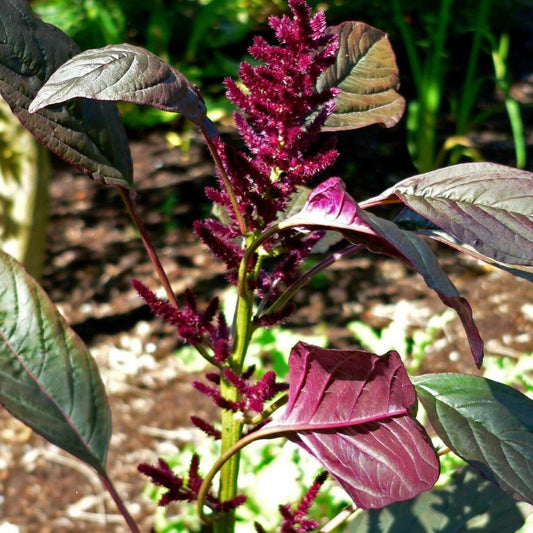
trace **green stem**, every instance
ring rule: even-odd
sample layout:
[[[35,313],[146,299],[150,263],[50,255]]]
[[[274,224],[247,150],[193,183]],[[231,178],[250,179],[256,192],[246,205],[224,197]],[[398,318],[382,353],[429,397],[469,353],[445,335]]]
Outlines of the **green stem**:
[[[424,76],[424,81],[422,91],[419,95],[420,105],[416,134],[417,156],[417,167],[420,172],[426,172],[434,169],[436,165],[438,116],[442,100],[443,86],[447,64],[444,55],[444,51],[453,0],[443,0],[438,16],[437,33],[432,40],[433,46],[430,57],[428,58]]]
[[[437,148],[437,124],[442,95],[442,87],[446,70],[446,62],[443,56],[450,18],[453,0],[442,0],[438,18],[436,33],[431,37],[432,47],[423,65],[417,53],[415,40],[402,15],[399,0],[391,0],[395,22],[401,34],[408,57],[417,93],[417,102],[411,102],[408,115],[409,148],[414,162],[420,172],[426,172],[435,168],[435,164]]]
[[[283,294],[281,294],[277,300],[273,302],[263,315],[267,316],[272,313],[285,307],[299,290],[317,274],[330,266],[337,261],[354,253],[360,249],[362,245],[350,245],[345,248],[328,256],[306,272],[301,275]]]
[[[277,410],[288,402],[288,393],[285,393],[274,401],[266,408],[260,413],[256,416],[249,420],[248,423],[252,425],[257,425],[262,423],[270,417]]]
[[[422,72],[420,59],[417,53],[415,40],[411,31],[407,24],[401,11],[400,0],[391,0],[394,19],[395,23],[399,30],[403,40],[410,65],[414,83],[419,93],[422,89]]]
[[[467,130],[467,122],[478,93],[479,85],[475,83],[475,79],[482,39],[487,27],[487,21],[490,8],[490,0],[481,0],[477,10],[476,25],[468,63],[461,94],[459,107],[457,112],[456,125],[456,135],[464,135]]]
[[[220,471],[222,477],[225,467],[232,462],[234,457],[238,457],[240,450],[250,443],[260,439],[283,436],[285,433],[284,429],[279,427],[266,428],[255,431],[241,438],[232,445],[223,451],[204,479],[198,494],[197,507],[199,515],[204,522],[211,522],[214,520],[213,524],[216,532],[221,531],[229,532],[231,530],[218,530],[217,526],[224,515],[218,516],[207,516],[204,511],[204,505],[208,490],[216,474]]]
[[[237,496],[238,480],[240,458],[239,454],[235,453],[230,456],[220,468],[219,498],[221,502],[232,500]],[[241,437],[243,424],[235,417],[235,413],[224,409],[222,416],[222,443],[221,456],[227,456],[227,452],[232,449],[236,442],[239,442]],[[235,528],[235,511],[231,510],[217,516],[213,524],[214,533],[233,533]],[[225,390],[225,386],[221,386],[221,391],[223,395],[229,399],[234,398],[235,389],[232,387]],[[203,508],[203,503],[199,504],[199,509]],[[210,484],[214,474],[210,477],[209,484]],[[206,492],[209,485],[206,485]],[[201,501],[203,502],[204,494]],[[202,513],[199,514],[203,518]]]
[[[249,264],[257,247],[253,242],[245,253],[240,265],[238,277],[238,296],[234,321],[234,342],[230,360],[231,367],[237,374],[241,373],[252,332],[253,294],[249,288],[250,280],[256,275],[256,271],[249,271]],[[234,499],[237,495],[237,484],[239,469],[239,453],[233,453],[221,464],[220,471],[219,500],[226,501]],[[229,450],[233,449],[242,436],[243,420],[230,410],[223,410],[221,424],[221,456],[226,457]],[[230,511],[217,516],[213,524],[215,533],[233,533],[235,525],[235,511]],[[236,388],[224,379],[221,379],[220,390],[223,398],[233,402],[239,400],[239,393]]]

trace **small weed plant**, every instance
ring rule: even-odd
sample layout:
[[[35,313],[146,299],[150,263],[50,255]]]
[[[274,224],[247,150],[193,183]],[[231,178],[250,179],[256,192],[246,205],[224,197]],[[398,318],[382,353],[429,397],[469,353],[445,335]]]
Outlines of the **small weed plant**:
[[[371,510],[346,526],[348,532],[377,521],[373,513],[382,509],[381,530],[394,523],[411,498],[425,498],[420,508],[431,509],[431,517],[418,515],[420,525],[440,517],[464,525],[477,505],[465,505],[461,514],[451,503],[453,493],[463,502],[474,495],[490,504],[489,513],[516,500],[533,503],[533,402],[515,388],[478,376],[450,373],[409,376],[399,351],[378,354],[360,349],[332,349],[300,340],[275,355],[275,367],[250,364],[249,353],[254,338],[280,334],[283,322],[295,311],[294,295],[308,288],[308,281],[338,260],[365,250],[400,260],[420,274],[427,285],[461,320],[476,367],[483,365],[483,345],[470,306],[443,271],[427,241],[431,238],[528,280],[533,280],[533,173],[491,163],[462,164],[407,178],[375,197],[359,202],[351,197],[340,177],[323,177],[337,157],[334,137],[319,134],[373,125],[394,126],[404,111],[404,99],[397,93],[398,73],[387,35],[361,22],[346,22],[328,29],[323,12],[313,14],[304,0],[289,0],[289,14],[269,19],[276,41],[257,36],[249,50],[255,63],[241,63],[238,81],[226,79],[227,98],[236,106],[235,122],[245,148],[225,144],[208,115],[200,92],[182,73],[144,49],[124,43],[81,52],[65,34],[34,16],[26,0],[0,1],[0,92],[22,124],[44,144],[75,167],[118,192],[140,234],[167,298],[160,298],[138,281],[131,282],[155,314],[174,326],[177,336],[208,364],[205,378],[190,385],[211,399],[220,412],[219,420],[190,419],[203,432],[207,443],[182,460],[139,465],[139,471],[160,488],[159,505],[192,501],[197,516],[180,526],[230,533],[249,516],[239,474],[250,444],[261,439],[286,439],[321,466],[315,477],[300,476],[306,487],[299,501],[278,501],[278,521],[261,514],[261,501],[284,496],[284,478],[293,472],[277,468],[277,487],[251,499],[257,511],[245,526],[259,532],[334,531],[356,509]],[[133,532],[140,531],[106,471],[106,459],[112,428],[108,399],[97,368],[89,352],[33,278],[8,255],[0,255],[0,403],[17,418],[94,469]],[[191,290],[176,296],[137,211],[128,142],[113,101],[126,101],[184,115],[201,131],[214,162],[217,178],[205,192],[213,207],[213,217],[194,223],[194,233],[226,267],[226,281],[237,289],[229,318],[215,296],[203,307]],[[431,491],[440,475],[440,457],[423,425],[415,417],[418,400],[442,443],[483,477],[465,471],[442,493]],[[332,505],[320,505],[320,489],[327,479],[343,489],[352,506],[337,516],[309,517],[313,501],[324,514],[340,512]],[[403,208],[393,221],[376,215],[373,208],[394,203]],[[490,515],[495,524],[505,516],[509,527],[512,512]],[[271,449],[269,463],[284,455]]]

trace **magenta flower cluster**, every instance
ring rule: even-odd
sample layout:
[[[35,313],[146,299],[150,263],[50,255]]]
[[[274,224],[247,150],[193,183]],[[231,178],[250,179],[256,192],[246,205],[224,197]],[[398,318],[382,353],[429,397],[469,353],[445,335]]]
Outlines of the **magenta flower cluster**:
[[[224,184],[220,180],[220,188],[208,188],[205,193],[227,216],[224,222],[214,219],[195,222],[195,231],[202,241],[208,245],[216,257],[225,262],[230,280],[235,281],[235,272],[244,253],[242,242],[244,237],[263,231],[285,209],[299,186],[304,185],[334,162],[337,156],[334,138],[320,143],[319,136],[321,128],[333,109],[337,89],[327,89],[318,93],[316,87],[319,76],[334,63],[338,44],[336,36],[327,33],[324,13],[320,12],[312,16],[310,9],[303,0],[292,0],[288,3],[293,16],[271,17],[269,23],[275,33],[278,44],[270,45],[261,37],[256,37],[248,52],[262,63],[256,66],[243,62],[238,73],[242,86],[231,79],[226,79],[227,97],[240,109],[234,116],[240,134],[247,148],[245,152],[226,145],[219,139],[214,141],[240,212],[246,224],[245,233],[236,219],[230,196]],[[267,248],[289,251],[285,259],[270,274],[262,271],[258,277],[255,289],[274,298],[281,287],[292,280],[298,266],[320,237],[319,232],[306,238],[286,231],[283,236],[269,241]]]
[[[222,397],[218,388],[210,386],[202,382],[197,381],[193,382],[193,386],[199,391],[212,398],[217,406],[234,412],[241,411],[244,415],[263,412],[264,403],[272,399],[280,392],[287,390],[288,386],[284,383],[277,382],[275,372],[269,371],[261,378],[254,383],[249,381],[255,370],[253,366],[240,376],[230,368],[226,368],[221,373],[210,373],[206,375],[207,379],[216,385],[220,384],[220,379],[223,378],[234,386],[239,394],[239,401],[230,401]]]

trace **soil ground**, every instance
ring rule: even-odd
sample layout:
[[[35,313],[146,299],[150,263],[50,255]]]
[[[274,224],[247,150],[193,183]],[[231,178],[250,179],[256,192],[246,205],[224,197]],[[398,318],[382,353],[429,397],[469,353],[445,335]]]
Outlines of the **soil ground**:
[[[171,329],[151,316],[129,284],[134,277],[157,290],[145,252],[115,192],[76,174],[56,161],[51,191],[52,204],[47,261],[43,284],[53,301],[89,346],[100,367],[110,398],[114,428],[109,455],[109,473],[144,532],[150,530],[154,504],[143,494],[145,479],[135,470],[139,462],[155,462],[159,455],[168,456],[196,435],[189,421],[191,413],[208,418],[212,408],[206,399],[190,388],[190,377],[174,354],[178,345]],[[2,521],[15,525],[20,533],[121,532],[127,531],[93,472],[37,436],[0,409],[0,532]],[[189,286],[202,296],[224,289],[223,269],[200,245],[190,231],[190,222],[205,213],[202,188],[213,179],[205,148],[193,135],[189,151],[168,148],[163,132],[154,132],[132,143],[139,206],[177,294]],[[362,255],[334,264],[319,288],[297,298],[299,310],[288,326],[310,333],[317,324],[326,329],[332,346],[347,347],[356,343],[346,324],[359,319],[379,329],[394,320],[405,320],[410,329],[424,329],[430,317],[445,310],[438,298],[427,291],[421,279],[393,260]],[[471,305],[489,353],[515,358],[533,351],[533,284],[438,247],[441,263]],[[369,134],[355,133],[341,137],[341,148],[357,156],[357,167],[346,165],[339,172],[350,172],[349,184],[355,197],[374,194],[391,183],[414,173],[398,134],[375,129]],[[426,350],[421,372],[461,371],[477,373],[458,319],[447,323]],[[493,153],[509,155],[509,141],[488,135],[484,147],[490,160]]]

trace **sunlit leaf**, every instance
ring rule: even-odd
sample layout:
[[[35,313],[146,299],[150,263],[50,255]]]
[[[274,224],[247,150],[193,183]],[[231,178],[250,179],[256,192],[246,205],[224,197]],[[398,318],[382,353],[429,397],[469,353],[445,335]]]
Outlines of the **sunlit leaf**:
[[[400,259],[421,274],[427,285],[435,291],[443,302],[457,312],[465,330],[476,365],[480,366],[483,358],[483,343],[473,319],[471,307],[465,299],[461,297],[451,281],[441,268],[436,257],[429,246],[414,233],[402,230],[394,223],[362,210],[352,197],[346,193],[343,182],[337,178],[331,178],[315,188],[310,194],[306,204],[300,212],[279,224],[280,228],[322,229],[340,232],[344,237],[355,244],[359,244],[374,252],[391,256]]]
[[[30,277],[18,263],[8,255],[0,252],[0,403],[12,414],[48,440],[79,458],[100,472],[104,471],[111,430],[111,416],[104,387],[94,360],[81,340],[68,325],[34,279]]]
[[[27,0],[1,0],[0,5],[0,95],[7,101],[13,112],[24,126],[48,148],[69,163],[95,179],[109,183],[131,186],[133,179],[133,172],[128,141],[117,110],[113,103],[82,100],[40,111],[34,114],[28,113],[29,106],[39,90],[52,73],[78,51],[77,45],[66,35],[56,28],[44,23],[32,14]]]
[[[339,46],[336,63],[323,73],[316,86],[319,91],[337,86],[341,91],[335,100],[335,110],[328,119],[323,129],[328,131],[356,129],[374,124],[380,124],[387,127],[392,127],[398,122],[404,112],[405,101],[396,91],[399,84],[399,74],[393,50],[386,34],[377,29],[360,22],[346,22],[329,29],[330,33],[338,34]]]
[[[429,230],[427,234],[457,247],[462,244],[462,251],[469,253],[470,249],[491,263],[519,267],[533,267],[533,172],[491,163],[466,163],[437,170],[401,181],[377,197],[367,201],[375,205],[395,197],[452,237],[447,239],[445,234]]]
[[[487,479],[499,486],[517,500],[533,503],[533,401],[512,387],[485,378],[462,374],[447,373],[422,375],[413,379],[417,392],[431,422],[439,436],[448,447],[482,474]]]
[[[325,349],[299,342],[292,350],[289,360],[289,399],[284,415],[268,424],[265,428],[279,428],[281,433],[307,450],[335,477],[358,506],[365,509],[383,507],[393,502],[408,499],[432,487],[439,475],[439,461],[423,428],[408,412],[416,402],[416,394],[398,354],[392,351],[381,357],[364,351]]]
[[[124,43],[85,51],[75,56],[54,72],[47,82],[40,90],[31,106],[29,111],[35,111],[43,107],[61,103],[73,98],[82,97],[105,101],[124,101],[149,106],[166,111],[180,113],[199,126],[214,133],[214,127],[206,116],[206,107],[195,86],[181,73],[150,52],[142,48]]]

